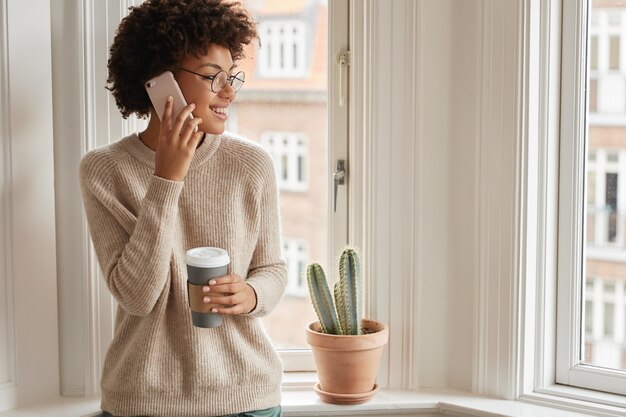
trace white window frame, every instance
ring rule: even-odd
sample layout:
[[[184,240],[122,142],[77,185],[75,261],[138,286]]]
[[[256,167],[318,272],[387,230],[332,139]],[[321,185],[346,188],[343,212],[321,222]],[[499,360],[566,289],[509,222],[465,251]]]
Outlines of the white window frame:
[[[265,78],[304,78],[308,73],[307,68],[310,60],[307,56],[307,40],[308,32],[306,22],[301,19],[291,18],[289,19],[275,19],[264,21],[259,24],[259,34],[264,40],[259,51],[258,76]],[[286,64],[282,69],[278,64],[280,57],[279,47],[284,47],[284,59]],[[297,66],[293,65],[294,54],[292,48],[295,44],[296,52]],[[277,30],[284,30],[289,33],[282,37]],[[294,36],[292,32],[295,28],[298,33]],[[268,62],[268,54],[272,56]]]
[[[622,125],[626,124],[626,118],[622,112],[614,113],[605,110],[608,104],[602,98],[602,91],[607,89],[612,91],[616,88],[609,85],[605,85],[609,77],[615,77],[616,82],[622,81],[621,86],[623,92],[621,106],[626,109],[626,12],[618,11],[605,10],[598,13],[597,17],[598,21],[605,22],[609,19],[609,15],[615,14],[620,14],[620,26],[613,26],[601,25],[597,27],[591,24],[589,30],[590,35],[589,40],[593,36],[597,37],[598,53],[598,68],[594,70],[589,64],[590,77],[597,80],[596,96],[597,98],[597,111],[589,114],[589,120],[593,122],[599,122],[610,125]],[[606,49],[610,47],[610,38],[614,36],[618,36],[620,43],[619,68],[616,70],[609,70],[609,53],[606,53]]]
[[[62,306],[57,297],[57,263],[56,252],[58,237],[55,221],[55,159],[51,137],[53,127],[53,88],[49,58],[51,53],[50,2],[38,0],[11,0],[0,2],[0,183],[2,187],[0,201],[0,411],[9,410],[25,404],[46,401],[57,397],[59,389],[59,327],[57,315]]]
[[[586,248],[583,240],[584,234],[584,224],[582,220],[585,212],[582,202],[586,201],[584,188],[585,172],[586,99],[584,95],[587,79],[586,43],[587,31],[586,26],[588,10],[585,2],[576,2],[566,1],[563,5],[563,33],[562,44],[563,51],[562,74],[560,158],[558,255],[556,367],[556,383],[625,395],[626,391],[626,372],[607,369],[580,363],[582,340],[581,328],[582,318],[582,280],[586,255]]]
[[[308,139],[303,133],[295,132],[264,131],[260,137],[260,142],[268,151],[272,155],[276,169],[276,178],[279,189],[285,191],[304,192],[308,191],[309,183],[308,169],[309,165]],[[298,157],[302,157],[302,169],[303,177],[301,182],[298,178]],[[283,156],[287,155],[287,179],[283,178],[283,171],[285,168],[283,164]],[[283,144],[286,139],[287,144]]]
[[[310,262],[309,257],[309,243],[304,239],[284,237],[282,242],[283,252],[283,256],[287,263],[288,275],[288,283],[286,289],[285,295],[295,297],[306,297],[308,294],[308,287],[306,283],[306,266]],[[298,268],[299,262],[304,265],[303,271]],[[301,253],[297,247],[304,247]],[[301,276],[301,285],[298,284]]]

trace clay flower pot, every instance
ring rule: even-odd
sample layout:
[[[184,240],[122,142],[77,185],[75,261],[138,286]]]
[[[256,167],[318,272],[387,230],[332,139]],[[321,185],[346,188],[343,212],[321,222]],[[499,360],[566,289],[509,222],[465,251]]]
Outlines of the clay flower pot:
[[[334,404],[359,404],[370,400],[378,390],[378,386],[375,381],[383,348],[388,342],[389,332],[387,326],[377,321],[363,319],[362,323],[366,333],[362,335],[337,335],[321,333],[321,327],[318,321],[311,323],[307,328],[307,342],[311,345],[320,383],[316,385],[315,390],[322,401]]]

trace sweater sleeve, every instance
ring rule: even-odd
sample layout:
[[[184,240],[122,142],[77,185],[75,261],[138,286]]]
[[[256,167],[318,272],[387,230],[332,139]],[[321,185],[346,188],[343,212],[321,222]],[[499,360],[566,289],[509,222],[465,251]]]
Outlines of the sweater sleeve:
[[[179,196],[185,183],[172,181],[155,176],[151,177],[146,194],[142,201],[134,226],[128,222],[128,212],[114,209],[121,205],[115,198],[110,189],[111,185],[110,175],[112,164],[108,162],[106,155],[91,153],[82,158],[80,165],[80,179],[82,196],[90,233],[98,260],[108,287],[120,306],[133,315],[144,316],[151,312],[167,283],[173,246],[173,229],[177,215]]]
[[[274,168],[270,154],[265,159],[263,181],[259,191],[259,222],[260,228],[258,240],[253,254],[246,282],[255,290],[257,297],[257,305],[248,315],[254,317],[260,317],[267,316],[276,306],[284,294],[287,283],[287,273],[286,262],[281,256],[281,232],[278,193]]]

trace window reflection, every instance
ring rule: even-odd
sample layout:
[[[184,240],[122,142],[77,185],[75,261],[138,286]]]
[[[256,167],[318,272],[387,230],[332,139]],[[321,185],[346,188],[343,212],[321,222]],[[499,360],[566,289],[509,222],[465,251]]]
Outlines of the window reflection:
[[[626,173],[626,59],[626,8],[622,0],[603,0],[602,2],[590,1],[589,31],[588,38],[588,85],[587,94],[588,122],[586,176],[586,273],[584,290],[583,335],[584,333],[582,360],[588,364],[626,370],[626,182],[623,177]]]

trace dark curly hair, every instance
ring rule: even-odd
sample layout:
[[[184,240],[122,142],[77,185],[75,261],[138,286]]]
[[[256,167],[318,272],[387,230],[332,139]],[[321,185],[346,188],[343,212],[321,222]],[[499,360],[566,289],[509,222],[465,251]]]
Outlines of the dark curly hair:
[[[215,44],[228,48],[234,61],[243,57],[243,49],[253,38],[257,38],[256,25],[248,13],[239,2],[216,0],[147,0],[139,6],[129,8],[130,12],[121,22],[116,32],[108,61],[108,76],[106,88],[111,92],[124,119],[135,113],[140,117],[147,117],[150,113],[151,103],[143,85],[149,79],[167,70],[173,70],[184,56],[197,56],[205,54],[210,44]]]

